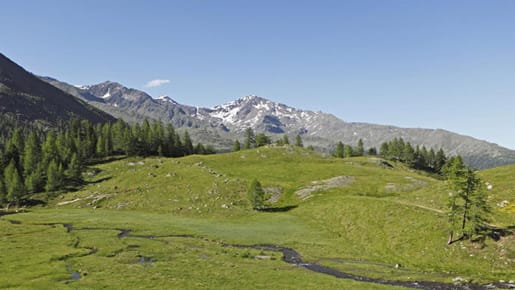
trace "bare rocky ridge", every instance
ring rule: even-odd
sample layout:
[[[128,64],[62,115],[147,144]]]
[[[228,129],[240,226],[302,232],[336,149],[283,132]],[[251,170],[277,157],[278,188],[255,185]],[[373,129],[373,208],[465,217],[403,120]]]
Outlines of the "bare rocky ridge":
[[[230,150],[233,140],[238,139],[242,140],[245,129],[251,127],[257,132],[263,132],[275,139],[285,134],[290,136],[291,141],[297,134],[301,135],[305,145],[311,145],[322,150],[331,150],[339,140],[347,144],[356,145],[359,139],[363,140],[365,147],[380,147],[381,143],[400,137],[414,145],[430,147],[436,149],[443,148],[448,155],[460,154],[468,164],[480,169],[515,163],[515,151],[481,140],[440,129],[403,128],[383,125],[347,122],[327,113],[301,110],[255,96],[247,96],[213,108],[203,108],[179,104],[172,99],[165,96],[155,99],[141,91],[127,88],[118,83],[106,82],[97,85],[76,87],[50,78],[42,78],[47,82],[73,95],[81,98],[96,107],[124,120],[131,122],[141,121],[145,118],[156,119],[171,123],[176,127],[188,129],[191,136],[200,142],[214,145],[221,150]]]

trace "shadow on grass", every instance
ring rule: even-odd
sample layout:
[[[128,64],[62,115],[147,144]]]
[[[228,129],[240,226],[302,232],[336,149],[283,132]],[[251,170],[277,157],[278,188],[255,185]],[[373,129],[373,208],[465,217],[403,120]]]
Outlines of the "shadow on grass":
[[[298,207],[297,205],[289,205],[291,206],[277,207],[272,207],[260,209],[259,211],[264,212],[287,212]]]
[[[504,228],[488,227],[484,229],[484,234],[486,235],[495,241],[498,241],[503,237],[509,236],[514,234],[515,232],[515,224]]]

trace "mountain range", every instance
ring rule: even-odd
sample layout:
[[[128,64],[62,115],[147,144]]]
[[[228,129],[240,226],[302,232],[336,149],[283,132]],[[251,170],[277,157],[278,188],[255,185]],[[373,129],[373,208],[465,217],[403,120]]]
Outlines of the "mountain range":
[[[195,141],[213,145],[221,151],[230,150],[235,139],[242,139],[246,129],[251,128],[257,133],[263,132],[276,140],[286,134],[292,138],[297,135],[301,136],[305,145],[311,145],[321,151],[331,152],[338,140],[351,145],[356,145],[359,139],[363,140],[365,147],[380,147],[381,143],[397,138],[402,138],[412,144],[436,149],[443,148],[448,155],[460,154],[467,163],[479,169],[515,163],[515,151],[481,140],[440,129],[403,128],[392,126],[351,122],[347,122],[327,113],[298,109],[256,96],[248,96],[211,108],[205,108],[181,104],[166,96],[154,98],[142,91],[125,87],[121,84],[109,81],[94,85],[84,86],[75,86],[50,77],[36,77],[0,53],[0,112],[16,114],[24,120],[40,120],[50,123],[76,118],[87,119],[93,122],[113,122],[117,117],[129,122],[139,122],[146,118],[151,119],[159,119],[166,123],[170,123],[180,130],[187,130]]]
[[[247,96],[213,108],[204,108],[180,104],[166,95],[155,99],[146,93],[138,90],[127,88],[116,82],[106,82],[89,86],[75,86],[43,76],[44,80],[70,94],[82,99],[92,105],[117,117],[130,122],[140,121],[145,118],[160,119],[177,127],[187,129],[194,138],[201,142],[215,145],[218,149],[229,150],[234,140],[243,138],[244,132],[247,128],[252,128],[257,132],[262,132],[276,139],[286,134],[293,137],[299,133],[306,145],[311,145],[320,150],[331,151],[338,141],[355,146],[360,138],[366,147],[380,147],[381,143],[397,138],[402,138],[412,144],[436,149],[443,148],[448,155],[460,154],[467,163],[480,169],[515,163],[515,151],[481,140],[440,129],[402,128],[398,127],[364,123],[346,122],[330,114],[298,109],[256,96]]]

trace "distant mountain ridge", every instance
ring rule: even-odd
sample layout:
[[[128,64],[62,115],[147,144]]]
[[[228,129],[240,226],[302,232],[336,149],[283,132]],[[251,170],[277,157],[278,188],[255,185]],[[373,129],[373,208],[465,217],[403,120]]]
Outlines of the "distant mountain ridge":
[[[112,121],[116,120],[112,116],[88,104],[81,99],[66,93],[49,84],[26,70],[0,53],[0,112],[5,113],[11,113],[17,115],[20,120],[27,121],[42,121],[48,123],[54,123],[74,118],[91,120],[93,123]]]
[[[141,121],[145,118],[156,119],[171,123],[178,128],[187,128],[198,141],[216,145],[221,149],[230,149],[235,139],[243,140],[243,134],[246,128],[252,128],[257,132],[263,132],[276,138],[285,134],[290,136],[301,135],[306,145],[312,145],[321,149],[331,148],[339,141],[353,145],[357,144],[359,139],[363,140],[365,147],[380,147],[381,143],[400,137],[413,144],[436,149],[443,148],[448,155],[461,154],[464,160],[473,166],[480,169],[515,163],[515,151],[481,140],[440,129],[403,128],[392,126],[363,123],[346,122],[330,114],[297,109],[256,96],[248,96],[211,108],[203,108],[180,104],[166,95],[155,99],[141,91],[127,88],[115,82],[105,82],[97,85],[77,87],[53,79],[43,78],[48,82],[57,87],[88,102],[92,105],[126,121],[133,122]]]

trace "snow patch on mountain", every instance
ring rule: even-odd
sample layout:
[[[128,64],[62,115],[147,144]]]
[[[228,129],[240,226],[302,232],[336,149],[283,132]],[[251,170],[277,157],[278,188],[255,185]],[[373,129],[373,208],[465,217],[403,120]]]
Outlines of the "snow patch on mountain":
[[[102,97],[103,99],[107,99],[107,98],[111,97],[110,89],[109,87],[107,91]]]

